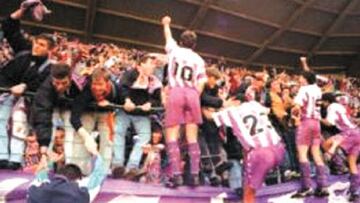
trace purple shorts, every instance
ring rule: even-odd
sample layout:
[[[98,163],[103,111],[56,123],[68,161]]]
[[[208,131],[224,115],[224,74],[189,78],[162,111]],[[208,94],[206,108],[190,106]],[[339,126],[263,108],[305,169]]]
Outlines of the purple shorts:
[[[174,87],[169,90],[169,94],[166,102],[165,109],[165,127],[171,127],[176,125],[187,124],[202,124],[202,119],[200,103],[200,96],[197,90],[193,88]]]
[[[256,190],[261,187],[268,172],[273,169],[280,164],[283,160],[285,153],[285,149],[283,143],[277,144],[279,145],[262,148],[257,148],[249,151],[246,155],[244,161],[244,184],[251,188]]]
[[[355,155],[359,155],[360,153],[360,128],[355,128],[357,129],[351,129],[341,132],[340,135],[338,135],[334,136],[334,139],[342,141],[341,142],[340,147],[348,154]]]
[[[299,145],[305,145],[309,146],[314,145],[320,145],[321,141],[321,131],[320,124],[319,120],[315,119],[303,119],[298,127],[296,131],[296,144]]]

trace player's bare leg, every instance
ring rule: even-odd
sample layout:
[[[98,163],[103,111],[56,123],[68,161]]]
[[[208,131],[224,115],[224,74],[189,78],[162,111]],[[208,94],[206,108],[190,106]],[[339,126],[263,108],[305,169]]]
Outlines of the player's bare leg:
[[[169,187],[175,188],[178,186],[183,184],[182,174],[181,165],[181,161],[180,150],[178,144],[178,139],[179,135],[180,125],[174,125],[176,126],[167,127],[166,130],[166,147],[167,153],[169,157],[169,161],[171,170],[171,176],[172,174],[171,181],[166,185]]]
[[[336,152],[336,150],[339,146],[341,143],[343,141],[338,139],[334,136],[329,138],[322,144],[322,146],[325,151],[326,152],[332,155]]]
[[[199,177],[200,165],[199,167],[200,161],[200,149],[197,141],[198,135],[198,125],[196,124],[186,124],[185,129],[186,127],[186,135],[188,147],[188,151],[190,158],[190,166],[192,178],[190,185],[193,186],[198,186],[199,184]]]

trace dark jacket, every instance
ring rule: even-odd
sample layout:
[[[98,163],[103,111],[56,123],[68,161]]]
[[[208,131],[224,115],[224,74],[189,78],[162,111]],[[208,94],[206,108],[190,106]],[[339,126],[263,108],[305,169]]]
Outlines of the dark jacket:
[[[218,94],[219,88],[217,85],[213,88],[210,88],[210,87],[206,85],[201,95],[201,106],[204,107],[221,108],[223,104],[223,103],[222,99],[218,97]]]
[[[50,75],[42,84],[36,92],[31,109],[31,122],[34,129],[36,133],[38,142],[39,142],[40,146],[48,146],[51,140],[52,132],[52,115],[54,108],[67,109],[71,109],[71,102],[76,96],[80,94],[80,91],[77,85],[72,81],[70,88],[64,95],[59,95],[52,84],[52,78]]]
[[[125,98],[129,98],[136,105],[142,105],[150,101],[152,107],[159,107],[161,104],[161,89],[162,85],[160,81],[154,76],[150,76],[150,82],[148,87],[144,89],[142,88],[134,88],[133,85],[139,76],[139,72],[135,69],[131,69],[133,70],[126,71],[123,75],[120,81],[120,86],[122,95],[122,99],[121,103],[124,104]],[[145,112],[140,109],[136,109],[131,112],[126,112],[127,114],[134,115],[147,115],[151,112]]]
[[[83,188],[78,186],[76,182],[69,181],[66,177],[57,175],[56,175],[51,179],[50,183],[43,183],[40,187],[32,186],[28,189],[28,194],[29,194],[27,202],[30,203],[68,203],[72,202],[81,203],[90,203],[90,198],[89,193],[87,188]]]
[[[16,54],[15,58],[13,59],[2,68],[0,70],[0,87],[10,87],[24,82],[27,86],[27,90],[32,91],[36,91],[36,90],[46,78],[50,74],[49,62],[47,57],[36,57],[31,55],[31,44],[25,40],[20,31],[20,20],[14,20],[9,17],[2,22],[2,29],[6,38]]]
[[[83,90],[74,100],[72,104],[71,111],[71,116],[70,121],[72,125],[75,129],[76,131],[80,128],[82,127],[81,117],[84,112],[91,111],[109,111],[113,109],[106,107],[100,107],[95,104],[96,101],[91,91],[91,82],[90,80],[86,86],[85,86]],[[119,104],[121,99],[121,95],[119,89],[119,88],[114,82],[110,80],[111,84],[112,84],[112,88],[110,93],[105,99],[112,103]]]

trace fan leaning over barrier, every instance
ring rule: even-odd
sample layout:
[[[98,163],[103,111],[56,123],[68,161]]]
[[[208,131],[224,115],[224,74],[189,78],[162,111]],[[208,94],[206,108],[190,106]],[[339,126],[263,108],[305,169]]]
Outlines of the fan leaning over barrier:
[[[0,168],[17,169],[21,167],[22,157],[24,146],[23,144],[19,144],[11,146],[11,136],[8,135],[7,128],[7,124],[12,108],[14,102],[18,97],[22,96],[25,90],[36,91],[37,89],[50,73],[50,62],[48,59],[49,54],[54,45],[52,37],[46,34],[41,34],[35,37],[35,38],[32,42],[28,42],[21,33],[20,28],[20,20],[29,8],[40,3],[37,1],[29,1],[23,4],[7,18],[2,23],[2,29],[5,37],[16,54],[16,57],[7,63],[0,71],[0,86],[3,87],[10,88],[11,94],[1,95],[0,116]],[[38,10],[36,16],[39,16]]]

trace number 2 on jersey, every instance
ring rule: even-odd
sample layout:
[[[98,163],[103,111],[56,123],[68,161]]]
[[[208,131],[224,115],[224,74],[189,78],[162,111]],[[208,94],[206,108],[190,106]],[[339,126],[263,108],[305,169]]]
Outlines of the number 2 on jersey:
[[[243,123],[246,125],[248,125],[249,122],[251,122],[250,129],[250,135],[253,136],[257,133],[256,126],[257,126],[257,122],[258,122],[256,117],[253,115],[248,115],[244,117],[243,118]]]

